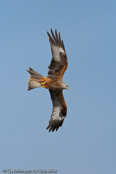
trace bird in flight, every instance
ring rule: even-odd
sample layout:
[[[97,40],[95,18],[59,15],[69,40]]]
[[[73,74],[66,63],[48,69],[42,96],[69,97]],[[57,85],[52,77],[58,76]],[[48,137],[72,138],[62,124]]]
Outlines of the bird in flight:
[[[61,40],[60,31],[58,34],[56,29],[54,34],[51,28],[51,35],[47,32],[48,35],[51,48],[52,55],[52,59],[50,65],[47,67],[49,68],[48,75],[49,76],[45,77],[40,74],[31,68],[29,66],[29,70],[26,70],[29,72],[30,76],[28,82],[28,90],[35,89],[33,88],[43,87],[47,89],[49,89],[50,94],[53,105],[52,114],[50,119],[49,124],[46,129],[53,132],[55,130],[57,131],[62,125],[67,113],[67,106],[64,99],[63,95],[62,90],[67,89],[68,91],[68,85],[62,81],[63,76],[68,66],[68,62],[66,53],[64,45],[63,40]]]

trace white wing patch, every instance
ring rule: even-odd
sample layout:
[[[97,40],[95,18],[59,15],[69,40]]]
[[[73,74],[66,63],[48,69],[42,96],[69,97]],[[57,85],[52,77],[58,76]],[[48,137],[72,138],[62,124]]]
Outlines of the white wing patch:
[[[55,59],[55,61],[60,62],[61,61],[59,53],[61,52],[64,53],[66,52],[60,47],[52,45],[52,46],[53,59]]]
[[[61,108],[59,106],[55,106],[53,107],[52,118],[54,120],[58,120],[59,121],[64,120],[65,116],[60,117],[59,115],[60,113]]]
[[[59,49],[59,52],[65,53],[65,52],[62,48],[61,46]]]

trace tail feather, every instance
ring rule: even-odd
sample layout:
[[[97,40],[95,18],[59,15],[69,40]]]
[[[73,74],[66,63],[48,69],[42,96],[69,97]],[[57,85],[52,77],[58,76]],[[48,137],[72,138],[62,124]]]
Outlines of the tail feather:
[[[31,77],[36,79],[40,79],[42,76],[43,78],[43,76],[31,68],[29,66],[29,70],[27,70],[30,74]]]
[[[42,75],[35,71],[31,68],[29,66],[29,70],[26,70],[29,72],[30,76],[29,80],[28,81],[28,90],[30,90],[36,88],[41,87],[41,84],[39,82],[39,78],[40,80],[42,76],[43,77]]]

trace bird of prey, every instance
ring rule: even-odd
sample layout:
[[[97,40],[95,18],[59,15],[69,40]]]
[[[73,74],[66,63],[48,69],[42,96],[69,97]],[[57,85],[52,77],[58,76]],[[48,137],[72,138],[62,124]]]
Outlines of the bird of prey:
[[[61,40],[60,31],[58,34],[56,29],[54,34],[51,28],[51,35],[47,32],[48,35],[51,48],[52,55],[52,59],[50,65],[47,67],[49,68],[48,75],[49,76],[45,77],[40,74],[29,67],[29,70],[26,70],[29,72],[30,76],[29,80],[28,81],[28,90],[35,89],[33,88],[43,87],[50,90],[49,91],[51,96],[51,98],[53,105],[52,114],[50,119],[49,124],[46,129],[53,132],[55,130],[57,131],[62,125],[67,113],[67,106],[64,99],[62,91],[63,89],[67,89],[68,91],[68,85],[62,81],[63,75],[68,66],[68,62],[66,53],[64,45],[63,40]]]

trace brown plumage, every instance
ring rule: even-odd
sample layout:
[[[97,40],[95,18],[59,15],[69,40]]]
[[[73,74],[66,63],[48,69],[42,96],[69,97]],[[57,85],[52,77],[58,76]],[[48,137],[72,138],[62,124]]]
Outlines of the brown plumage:
[[[65,50],[64,44],[62,40],[61,41],[60,31],[58,35],[57,32],[57,30],[55,30],[55,35],[52,30],[51,28],[51,36],[47,31],[47,35],[48,33],[51,49],[52,55],[52,59],[50,64],[48,68],[49,68],[48,75],[49,76],[45,77],[35,71],[31,68],[28,69],[30,70],[26,70],[30,73],[30,77],[28,81],[28,90],[30,90],[39,87],[44,87],[48,89],[50,93],[53,105],[52,114],[49,123],[48,127],[45,129],[49,129],[49,133],[51,130],[52,132],[55,130],[57,131],[59,127],[61,127],[66,116],[67,112],[67,108],[63,95],[62,90],[64,89],[68,89],[68,85],[62,81],[63,75],[68,66],[67,56]]]

